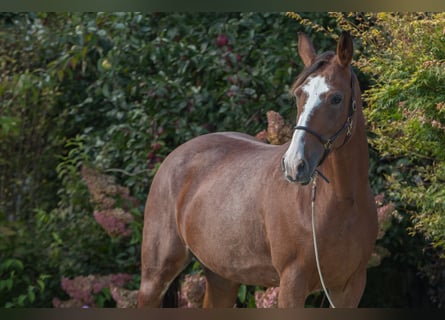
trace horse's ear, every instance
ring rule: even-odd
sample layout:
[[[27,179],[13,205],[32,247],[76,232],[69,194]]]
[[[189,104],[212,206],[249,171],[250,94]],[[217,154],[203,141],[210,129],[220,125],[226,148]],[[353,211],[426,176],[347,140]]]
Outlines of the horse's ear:
[[[344,67],[347,67],[351,63],[353,55],[353,45],[352,38],[349,33],[350,32],[343,31],[338,42],[337,49],[337,57],[338,63]]]
[[[298,36],[298,52],[303,61],[304,65],[307,67],[311,65],[313,60],[316,56],[316,53],[311,41],[307,35],[299,31]]]

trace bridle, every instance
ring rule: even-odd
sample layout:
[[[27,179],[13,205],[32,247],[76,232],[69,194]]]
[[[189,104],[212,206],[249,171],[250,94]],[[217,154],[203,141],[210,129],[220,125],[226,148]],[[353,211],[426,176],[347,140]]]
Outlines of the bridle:
[[[311,128],[304,126],[295,126],[293,130],[302,130],[307,132],[317,138],[317,139],[322,145],[324,149],[324,153],[317,166],[317,167],[321,165],[332,150],[332,147],[336,139],[346,130],[346,135],[344,140],[342,144],[339,148],[343,146],[348,141],[352,134],[353,121],[353,117],[356,110],[356,104],[354,84],[354,73],[351,65],[351,103],[349,109],[348,116],[342,127],[335,133],[327,139],[322,136]],[[329,181],[322,174],[321,176],[327,181]]]

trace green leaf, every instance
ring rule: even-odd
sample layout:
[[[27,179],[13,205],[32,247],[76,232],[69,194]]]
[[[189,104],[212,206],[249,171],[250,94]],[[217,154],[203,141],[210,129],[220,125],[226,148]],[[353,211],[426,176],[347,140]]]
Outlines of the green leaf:
[[[13,286],[13,279],[11,278],[7,278],[9,279],[4,279],[0,280],[0,292],[4,291],[5,289],[10,292]]]
[[[34,291],[34,286],[30,286],[29,285],[27,294],[28,296],[29,302],[32,304],[35,300],[36,297]]]
[[[240,286],[238,292],[238,300],[242,303],[244,303],[246,301],[247,291],[247,286],[243,284],[241,285]]]
[[[28,296],[24,294],[23,294],[19,296],[17,300],[17,306],[22,307],[25,305],[25,302],[28,298]]]
[[[13,270],[22,271],[24,268],[23,262],[19,260],[14,258],[11,258],[4,261],[4,262],[0,264],[0,271],[2,272],[13,269]]]

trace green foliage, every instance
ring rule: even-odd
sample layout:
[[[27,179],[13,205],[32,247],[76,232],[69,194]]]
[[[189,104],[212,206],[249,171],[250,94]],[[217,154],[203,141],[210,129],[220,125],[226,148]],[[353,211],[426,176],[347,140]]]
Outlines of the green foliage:
[[[237,297],[237,304],[241,307],[251,308],[255,308],[256,306],[255,301],[255,297],[254,293],[257,288],[256,287],[248,286],[241,284],[239,289]]]
[[[8,213],[8,218],[14,220],[25,220],[31,217],[33,209],[37,206],[48,208],[58,202],[54,197],[57,186],[53,169],[56,164],[54,153],[60,151],[60,138],[58,128],[59,122],[53,120],[58,111],[53,107],[59,93],[56,85],[46,67],[46,54],[55,44],[46,37],[43,25],[35,20],[35,16],[31,14],[6,14],[0,14],[0,28],[2,32],[0,39],[0,144],[0,175],[1,179],[0,198],[0,212]]]
[[[99,293],[95,295],[95,302],[98,308],[99,307],[103,308],[106,307],[114,307],[117,305],[116,304],[112,297],[110,290],[107,286],[106,288],[102,289]]]
[[[45,280],[50,277],[47,275],[40,275],[32,285],[31,282],[33,282],[25,272],[23,263],[17,259],[7,259],[0,264],[0,294],[1,292],[0,306],[7,308],[31,306],[35,304],[37,295],[41,295],[45,289]],[[16,292],[13,297],[8,294],[14,289]],[[21,290],[17,293],[17,288]]]
[[[385,35],[379,35],[375,41],[378,45],[368,48],[372,57],[363,68],[376,78],[376,84],[367,92],[366,99],[370,107],[367,111],[368,120],[371,124],[371,129],[376,135],[371,144],[386,161],[390,160],[394,163],[398,163],[386,177],[388,191],[401,208],[410,214],[414,224],[413,232],[422,232],[437,246],[443,246],[445,242],[445,200],[444,193],[445,181],[444,168],[445,152],[443,146],[445,142],[445,107],[444,57],[445,47],[444,41],[445,19],[444,14],[379,14],[375,18],[386,31]]]
[[[0,274],[0,307],[4,307],[8,308],[15,307],[27,307],[39,305],[44,300],[45,296],[44,292],[47,288],[47,284],[50,279],[49,271],[45,270],[37,270],[29,268],[29,262],[38,259],[32,247],[27,244],[32,243],[32,238],[26,231],[22,224],[18,223],[8,223],[0,217],[0,229],[1,233],[0,238]]]
[[[409,265],[417,266],[417,273],[429,282],[443,287],[445,280],[444,275],[433,266],[441,263],[434,259],[444,259],[445,237],[445,150],[445,116],[444,112],[445,94],[444,43],[445,15],[441,14],[379,14],[374,17],[384,32],[375,34],[374,45],[368,48],[371,57],[362,67],[375,78],[375,84],[366,94],[366,100],[369,105],[366,114],[372,130],[375,135],[370,141],[371,145],[381,157],[375,165],[385,168],[381,188],[385,189],[388,197],[395,203],[398,210],[411,223],[405,223],[405,228],[414,239],[425,238],[436,250],[427,245],[423,248],[416,245],[404,256],[413,255]],[[445,297],[442,291],[431,288],[428,292],[429,299],[437,306],[445,306]],[[437,257],[431,260],[431,256]]]

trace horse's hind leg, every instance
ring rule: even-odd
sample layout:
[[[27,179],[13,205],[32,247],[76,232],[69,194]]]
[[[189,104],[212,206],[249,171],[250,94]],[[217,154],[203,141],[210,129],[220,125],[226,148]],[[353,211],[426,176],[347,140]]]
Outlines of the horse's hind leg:
[[[181,272],[187,266],[190,261],[190,257],[188,251],[178,239],[172,239],[164,234],[165,238],[161,238],[149,246],[143,241],[141,260],[141,283],[138,296],[138,307],[160,307],[164,296],[170,285]]]
[[[232,308],[235,305],[239,287],[240,284],[231,281],[221,277],[218,275],[207,269],[205,269],[206,285],[206,290],[204,298],[203,307],[206,308],[221,308],[228,307]]]
[[[138,296],[138,307],[160,307],[164,296],[170,285],[190,261],[190,255],[188,250],[181,240],[178,234],[173,214],[169,214],[168,209],[161,211],[155,209],[158,208],[168,208],[163,202],[162,197],[153,197],[148,203],[145,211],[143,237],[141,249],[141,283]]]

